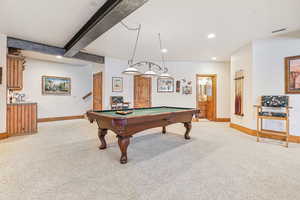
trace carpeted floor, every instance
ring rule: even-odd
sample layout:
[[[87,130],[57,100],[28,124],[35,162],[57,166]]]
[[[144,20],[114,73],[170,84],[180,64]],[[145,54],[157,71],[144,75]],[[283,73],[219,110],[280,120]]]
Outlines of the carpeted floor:
[[[97,126],[89,124],[88,120],[74,120],[62,122],[45,123],[39,124],[39,134],[28,136],[15,137],[0,141],[0,200],[7,200],[130,200],[155,200],[248,200],[293,200],[300,199],[300,145],[292,144],[288,149],[281,146],[280,142],[265,140],[261,143],[256,143],[254,138],[229,128],[227,123],[214,123],[208,122],[194,123],[191,134],[192,139],[188,141],[183,139],[184,128],[181,124],[173,125],[167,128],[168,133],[162,136],[161,129],[152,129],[136,135],[132,140],[128,150],[129,162],[125,165],[119,164],[120,151],[114,135],[110,132],[108,137],[109,147],[105,152],[98,150]]]

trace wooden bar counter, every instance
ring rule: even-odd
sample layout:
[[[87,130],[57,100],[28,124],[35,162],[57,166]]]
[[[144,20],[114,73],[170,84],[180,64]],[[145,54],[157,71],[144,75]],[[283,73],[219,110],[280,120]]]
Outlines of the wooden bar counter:
[[[26,102],[22,102],[20,103],[12,103],[7,105],[7,132],[10,136],[19,135],[23,135],[35,133],[37,132],[37,103]]]

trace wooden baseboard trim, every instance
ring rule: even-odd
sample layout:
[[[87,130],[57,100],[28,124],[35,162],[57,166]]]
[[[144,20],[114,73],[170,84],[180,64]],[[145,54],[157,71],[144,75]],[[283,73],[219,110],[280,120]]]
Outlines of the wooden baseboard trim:
[[[214,121],[219,122],[230,122],[230,118],[216,118],[216,120]]]
[[[8,138],[10,135],[7,133],[0,133],[0,140],[2,140]]]
[[[80,115],[76,116],[72,116],[58,117],[45,118],[41,118],[37,120],[38,123],[49,122],[59,121],[70,120],[79,119],[83,119],[84,117],[84,115]]]
[[[238,125],[239,124],[230,123],[230,127],[235,129],[252,136],[256,136],[256,130],[251,129]],[[268,134],[260,133],[260,137],[271,139],[280,140],[284,141],[286,137],[274,135]],[[289,141],[295,143],[300,143],[300,136],[290,135],[289,137]]]

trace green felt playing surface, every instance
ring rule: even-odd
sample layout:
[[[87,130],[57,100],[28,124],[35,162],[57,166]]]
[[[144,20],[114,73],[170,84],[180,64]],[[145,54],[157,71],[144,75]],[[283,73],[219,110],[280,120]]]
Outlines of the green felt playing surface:
[[[188,108],[176,108],[166,107],[162,107],[160,108],[154,108],[136,109],[132,109],[133,113],[125,115],[117,114],[116,111],[99,111],[98,113],[105,115],[107,115],[115,117],[128,117],[135,116],[152,115],[164,113],[171,112],[176,112],[186,110],[191,110]]]

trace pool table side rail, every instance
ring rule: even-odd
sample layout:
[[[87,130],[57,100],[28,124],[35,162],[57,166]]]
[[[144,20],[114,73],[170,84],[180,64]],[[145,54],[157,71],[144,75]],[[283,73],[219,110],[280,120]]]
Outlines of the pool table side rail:
[[[91,115],[95,117],[101,117],[115,119],[129,119],[143,117],[158,116],[169,115],[173,113],[189,112],[193,112],[193,115],[197,114],[201,111],[199,109],[191,108],[187,108],[169,107],[164,106],[162,107],[150,107],[153,108],[170,108],[181,109],[183,110],[169,112],[165,112],[157,114],[151,114],[132,116],[125,116],[127,115],[122,116],[122,115],[118,116],[114,116],[108,115],[103,113],[107,112],[111,112],[112,110],[94,111],[92,110],[87,112],[87,115]],[[151,109],[149,108],[139,108],[135,109],[127,109],[123,111],[132,110],[136,110],[147,109]]]

